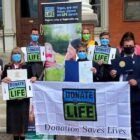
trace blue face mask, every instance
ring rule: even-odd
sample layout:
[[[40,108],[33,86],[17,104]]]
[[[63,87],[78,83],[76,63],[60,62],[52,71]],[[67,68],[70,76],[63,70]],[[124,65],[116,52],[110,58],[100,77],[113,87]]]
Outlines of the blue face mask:
[[[109,45],[109,39],[103,38],[104,39],[100,39],[100,41],[101,45],[105,46]]]
[[[13,54],[12,57],[12,61],[16,62],[20,62],[21,60],[21,54]]]
[[[79,59],[86,59],[87,57],[87,56],[86,52],[78,52],[77,54]]]
[[[33,34],[31,35],[31,39],[33,42],[37,42],[39,39],[39,35],[35,35]]]

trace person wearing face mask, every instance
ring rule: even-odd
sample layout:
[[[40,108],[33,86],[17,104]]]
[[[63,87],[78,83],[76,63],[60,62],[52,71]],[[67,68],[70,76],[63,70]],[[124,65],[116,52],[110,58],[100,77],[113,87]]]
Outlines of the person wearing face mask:
[[[24,98],[26,99],[14,100],[7,100],[6,104],[7,106],[6,114],[7,114],[6,122],[7,127],[6,127],[8,135],[9,134],[13,134],[14,136],[14,140],[25,140],[25,134],[27,131],[28,125],[29,111],[29,107],[30,99],[28,98]],[[11,82],[11,80],[8,76],[7,78],[7,70],[12,69],[27,69],[27,75],[31,82],[35,82],[36,81],[36,77],[34,77],[32,71],[31,67],[25,64],[23,54],[20,48],[18,47],[17,47],[13,49],[11,53],[10,62],[4,66],[4,70],[2,74],[2,82],[9,83]]]
[[[87,57],[87,53],[86,49],[87,51],[86,47],[83,46],[85,45],[80,44],[77,48],[77,54],[78,58],[77,61],[88,61]]]
[[[32,28],[30,37],[31,39],[29,46],[38,46],[39,44],[38,40],[39,42],[39,32],[37,28]]]
[[[88,48],[93,45],[98,45],[98,43],[94,40],[92,39],[90,31],[88,28],[83,28],[82,33],[82,37],[81,42],[87,46],[87,48]]]
[[[110,46],[110,34],[107,32],[102,32],[100,35],[100,42],[101,46],[111,47]]]
[[[124,45],[122,47],[121,57],[124,57],[131,56],[133,60],[133,71],[127,73],[126,77],[122,80],[128,81],[128,82],[130,85],[131,109],[131,126],[132,140],[140,140],[140,56],[136,55],[134,49],[135,51],[135,41],[130,38],[125,38],[124,43]],[[121,76],[117,73],[117,70],[113,69],[112,69],[110,73],[112,77],[113,78]],[[121,140],[123,139],[118,139]]]
[[[37,77],[38,80],[43,80],[43,78],[42,73],[44,69],[43,64],[43,62],[29,62],[26,64],[31,65],[33,73],[33,75]],[[39,45],[39,32],[37,28],[32,28],[30,37],[31,39],[31,40],[28,46],[30,47],[30,46],[34,47],[38,47]]]
[[[88,61],[87,54],[87,47],[83,44],[79,44],[79,46],[77,48],[77,57],[78,57],[77,61],[79,62],[84,61]],[[98,76],[98,64],[97,63],[93,61],[93,67],[91,68],[91,72],[92,71],[94,76],[93,77],[93,81],[97,81],[97,76],[98,78],[97,74]]]
[[[115,78],[113,79],[110,75],[110,71],[111,65],[106,64],[105,65],[103,60],[102,60],[100,60],[97,62],[99,66],[98,78],[98,82],[106,82],[113,81],[117,81],[117,78]],[[100,45],[101,43],[100,47],[104,46],[105,47],[111,47],[110,42],[110,36],[109,32],[102,32],[99,37],[100,37]],[[117,48],[116,53],[116,57],[115,55],[116,58],[119,57],[119,52]]]
[[[118,46],[119,52],[120,54],[122,51],[122,49],[124,45],[124,41],[129,38],[129,39],[133,40],[135,45],[134,49],[134,53],[137,55],[140,55],[140,47],[137,43],[136,45],[135,38],[135,37],[133,33],[131,32],[128,32],[124,33],[120,41],[120,45]]]

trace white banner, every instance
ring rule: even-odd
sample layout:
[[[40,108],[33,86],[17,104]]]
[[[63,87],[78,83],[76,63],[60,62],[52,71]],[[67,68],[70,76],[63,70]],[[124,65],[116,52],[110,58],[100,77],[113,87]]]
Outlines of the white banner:
[[[130,105],[130,88],[128,82],[119,82],[97,83],[89,83],[67,82],[37,82],[33,84],[34,101],[36,124],[36,129],[37,133],[52,135],[63,135],[86,136],[97,137],[110,138],[131,138]]]

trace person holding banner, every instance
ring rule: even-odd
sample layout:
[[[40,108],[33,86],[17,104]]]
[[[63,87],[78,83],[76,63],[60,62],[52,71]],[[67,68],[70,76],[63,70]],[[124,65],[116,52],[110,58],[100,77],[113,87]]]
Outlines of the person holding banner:
[[[32,69],[33,75],[37,77],[38,79],[43,80],[43,79],[42,73],[44,68],[43,67],[43,62],[29,62],[26,64],[31,65]],[[30,38],[31,36],[31,40],[29,44],[29,48],[30,46],[37,47],[39,46],[38,40],[39,42],[39,32],[37,28],[32,28]],[[40,77],[41,75],[42,77]]]
[[[122,50],[122,49],[124,45],[124,41],[128,38],[132,39],[134,41],[135,45],[134,52],[136,55],[140,55],[140,46],[136,44],[135,39],[135,37],[133,33],[131,32],[127,32],[125,33],[124,33],[122,37],[120,42],[120,46],[118,46],[119,51],[121,54]]]
[[[25,136],[24,135],[27,130],[28,126],[29,110],[30,99],[28,98],[22,98],[24,99],[19,99],[7,100],[7,133],[15,135],[14,136],[14,140],[24,140],[25,138]],[[27,69],[27,75],[31,82],[35,82],[36,81],[36,77],[33,77],[32,70],[30,66],[25,64],[23,54],[20,48],[18,47],[17,47],[12,50],[10,58],[10,62],[9,63],[5,65],[4,70],[2,76],[2,82],[6,83],[10,83],[11,81],[7,74],[7,70],[18,69]]]
[[[135,54],[134,52],[135,48],[135,44],[134,40],[130,38],[126,38],[124,41],[124,46],[123,44],[122,49],[121,56],[124,57],[128,57],[128,56],[132,58],[132,62],[133,66],[132,65],[133,71],[127,71],[127,73],[125,74],[123,74],[123,81],[128,81],[128,82],[130,85],[131,103],[131,126],[132,140],[140,140],[140,56],[136,55]],[[114,78],[121,75],[118,72],[117,68],[115,69],[116,68],[112,69],[110,73],[113,79]],[[124,64],[124,62],[122,63],[120,64]],[[129,61],[128,63],[130,63]],[[125,65],[121,65],[123,66]]]

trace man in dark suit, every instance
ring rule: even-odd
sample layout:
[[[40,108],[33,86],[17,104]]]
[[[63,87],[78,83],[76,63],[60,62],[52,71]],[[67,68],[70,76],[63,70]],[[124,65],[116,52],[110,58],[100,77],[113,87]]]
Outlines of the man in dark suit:
[[[43,62],[29,62],[26,64],[31,65],[33,73],[33,75],[37,77],[38,80],[43,80],[43,75],[42,77],[43,69],[44,69],[43,66]],[[31,46],[38,47],[39,45],[38,41],[39,39],[39,32],[37,28],[32,28],[30,38],[31,36],[31,40],[29,46]]]
[[[130,88],[131,102],[131,124],[132,140],[140,140],[140,56],[135,55],[134,53],[134,49],[135,45],[133,40],[129,38],[126,38],[126,40],[124,42],[123,50],[121,55],[123,56],[121,57],[131,56],[133,60],[133,71],[127,73],[126,81],[128,81],[130,85],[131,89]],[[115,70],[111,70],[111,76],[114,78],[118,76],[117,71],[114,69]]]

